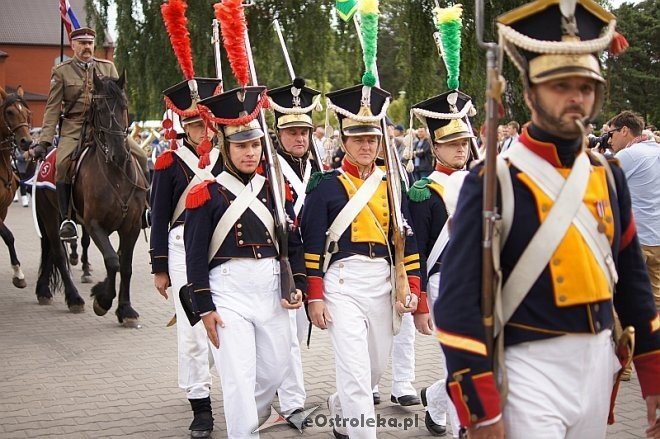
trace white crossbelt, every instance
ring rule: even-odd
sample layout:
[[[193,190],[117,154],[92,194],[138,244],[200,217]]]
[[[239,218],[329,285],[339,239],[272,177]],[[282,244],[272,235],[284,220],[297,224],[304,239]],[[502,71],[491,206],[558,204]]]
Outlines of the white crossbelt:
[[[528,176],[554,203],[552,208],[523,253],[504,286],[495,308],[501,311],[495,320],[495,334],[497,335],[508,321],[545,268],[556,249],[565,236],[571,224],[574,224],[584,239],[608,280],[610,287],[618,280],[607,236],[598,232],[598,223],[583,202],[591,170],[589,159],[585,153],[578,154],[569,177],[565,180],[556,169],[546,161],[529,150],[523,144],[517,143],[508,150],[507,155],[512,164]]]
[[[429,274],[433,267],[435,265],[447,244],[449,240],[449,236],[448,221],[446,221],[442,228],[440,233],[436,240],[428,257],[426,266],[427,274]],[[449,175],[436,171],[434,171],[427,177],[444,188],[446,183],[449,178]]]
[[[202,170],[198,166],[198,162],[199,158],[194,154],[185,146],[183,147],[179,147],[174,153],[179,156],[194,174],[190,181],[184,190],[178,201],[171,219],[171,224],[173,224],[185,210],[185,201],[190,190],[196,185],[207,179],[214,179],[215,177],[211,171],[215,165],[219,157],[219,151],[217,148],[213,148],[210,153],[210,164]]]
[[[271,238],[276,249],[279,251],[277,242],[274,232],[274,220],[272,214],[262,201],[257,198],[266,181],[264,177],[258,174],[254,175],[248,185],[244,185],[242,182],[232,175],[226,172],[223,172],[215,178],[218,183],[223,186],[236,197],[222,216],[213,233],[209,247],[208,258],[209,262],[211,261],[225,240],[231,229],[245,211],[249,208],[256,215],[266,228]]]
[[[287,181],[292,185],[297,197],[294,207],[294,212],[297,218],[302,208],[306,195],[306,187],[311,174],[311,164],[308,158],[306,162],[305,170],[302,181],[300,179],[287,161],[279,154],[277,156],[283,174]]]
[[[377,190],[385,174],[380,168],[376,167],[374,171],[364,182],[339,213],[327,231],[326,236],[325,253],[323,267],[323,272],[327,271],[333,253],[337,251],[337,248],[331,249],[335,251],[331,252],[330,245],[334,242],[336,246],[340,238],[361,211],[368,203]]]

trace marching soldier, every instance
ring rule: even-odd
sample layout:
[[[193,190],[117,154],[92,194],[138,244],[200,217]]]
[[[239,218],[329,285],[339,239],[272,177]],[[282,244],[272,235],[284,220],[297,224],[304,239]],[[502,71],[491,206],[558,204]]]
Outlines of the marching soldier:
[[[297,223],[306,197],[305,190],[311,175],[320,170],[317,161],[318,157],[312,155],[310,149],[313,124],[311,115],[313,110],[320,106],[320,92],[307,87],[303,78],[296,78],[292,84],[268,91],[270,105],[275,114],[275,127],[278,143],[277,158],[284,177],[293,198],[294,212]],[[289,311],[292,331],[291,368],[278,392],[280,403],[280,412],[286,414],[289,418],[303,411],[306,395],[304,384],[300,347],[306,335],[309,323],[305,309],[301,308]],[[297,427],[294,422],[290,425]]]
[[[505,50],[522,75],[525,101],[531,112],[531,123],[498,163],[499,196],[503,227],[501,242],[493,241],[494,259],[500,262],[503,285],[495,300],[495,355],[487,351],[484,324],[480,313],[483,167],[478,165],[465,179],[452,225],[452,237],[444,254],[439,296],[434,308],[440,342],[445,352],[449,376],[448,388],[461,422],[473,438],[526,438],[531,437],[604,438],[615,374],[620,370],[612,340],[615,308],[624,327],[634,326],[635,344],[634,361],[647,409],[649,437],[660,437],[657,413],[660,405],[660,325],[632,216],[630,194],[621,168],[587,152],[583,125],[597,116],[603,100],[604,84],[598,56],[615,38],[615,17],[591,0],[567,2],[538,0],[498,17],[498,31]],[[616,347],[622,363],[632,353],[621,344]],[[499,389],[494,363],[503,378]]]
[[[229,91],[200,102],[212,111],[211,121],[216,117],[220,125],[221,151],[226,169],[213,180],[207,180],[195,187],[188,195],[184,237],[188,278],[187,299],[194,301],[194,311],[200,315],[213,347],[211,348],[221,381],[228,438],[259,437],[251,434],[258,426],[260,418],[269,414],[271,401],[284,378],[290,361],[291,335],[288,310],[302,307],[302,293],[306,288],[301,240],[297,227],[288,233],[288,254],[296,282],[298,303],[292,304],[281,298],[279,248],[274,229],[274,195],[268,180],[257,172],[263,156],[262,144],[264,133],[258,122],[248,116],[266,101],[265,87],[249,87]],[[286,210],[293,219],[293,204],[287,199]]]
[[[431,133],[432,147],[431,151],[436,162],[435,169],[429,176],[418,181],[409,189],[410,212],[420,256],[420,267],[422,282],[422,291],[428,292],[427,300],[431,309],[437,298],[440,275],[442,254],[449,240],[449,211],[446,197],[450,181],[450,176],[467,169],[472,157],[470,143],[474,136],[465,121],[472,107],[471,97],[457,90],[444,93],[412,106],[412,112],[422,111],[425,116],[418,116]],[[455,409],[448,397],[445,387],[446,379],[442,379],[421,391],[422,403],[427,409],[425,417],[425,424],[431,435],[440,436],[446,434],[447,412],[451,415],[453,437],[459,438],[459,424]],[[414,316],[416,328],[423,334],[430,335],[433,329],[432,315],[418,313]]]
[[[151,246],[150,254],[155,288],[167,299],[167,289],[171,284],[175,308],[178,348],[178,386],[185,390],[193,411],[194,418],[190,426],[192,438],[209,437],[213,427],[210,393],[211,380],[209,358],[209,344],[203,325],[191,326],[182,307],[178,292],[186,283],[186,266],[184,239],[185,198],[194,186],[207,179],[212,179],[222,171],[222,164],[217,147],[212,150],[210,164],[203,169],[198,168],[199,157],[196,149],[204,138],[214,135],[199,115],[197,105],[198,99],[212,96],[220,87],[220,79],[195,78],[194,93],[190,90],[188,81],[182,82],[163,92],[171,109],[181,115],[181,122],[184,132],[180,147],[166,151],[157,157],[151,195],[152,223],[150,242]]]
[[[90,109],[93,93],[93,74],[104,77],[118,78],[117,70],[111,61],[94,57],[94,47],[95,31],[85,26],[72,31],[69,36],[74,56],[53,68],[49,93],[44,115],[43,127],[39,139],[39,144],[34,150],[35,157],[42,159],[53,142],[58,124],[60,136],[57,146],[56,169],[56,189],[60,216],[63,221],[60,228],[60,239],[65,240],[77,240],[76,226],[69,216],[69,200],[71,192],[71,178],[68,174],[71,156],[76,148],[84,141],[85,135],[84,128]],[[147,179],[149,174],[147,167],[147,157],[134,141],[128,142]]]
[[[320,329],[328,329],[335,353],[337,392],[329,397],[328,404],[333,418],[366,420],[362,426],[347,422],[333,426],[335,438],[376,438],[375,414],[372,390],[386,369],[393,339],[392,261],[390,244],[392,236],[390,204],[385,173],[375,164],[383,133],[380,127],[389,93],[376,87],[364,87],[360,85],[327,94],[328,105],[338,116],[343,147],[346,155],[339,169],[313,175],[308,186],[301,224],[309,286],[308,295],[308,309],[311,322]],[[396,308],[399,313],[416,311],[419,293],[419,259],[413,239],[406,240],[404,263],[413,295],[409,308],[397,301]],[[407,216],[407,207],[404,202],[402,214]]]

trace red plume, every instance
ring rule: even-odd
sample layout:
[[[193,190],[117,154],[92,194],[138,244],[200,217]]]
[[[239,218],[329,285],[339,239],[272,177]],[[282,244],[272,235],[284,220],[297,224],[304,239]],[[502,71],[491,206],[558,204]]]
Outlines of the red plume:
[[[220,3],[216,3],[214,6],[215,15],[221,25],[221,31],[223,39],[223,43],[233,72],[240,86],[244,87],[247,86],[250,78],[246,46],[244,38],[247,26],[242,4],[242,0],[224,0]]]
[[[185,15],[187,4],[185,0],[169,0],[169,2],[161,5],[161,10],[163,18],[173,49],[186,80],[191,80],[194,76],[194,72],[191,49],[190,36],[187,26],[188,21]]]
[[[629,46],[627,39],[621,34],[619,32],[615,32],[614,36],[610,44],[609,50],[612,55],[616,56],[624,52]]]

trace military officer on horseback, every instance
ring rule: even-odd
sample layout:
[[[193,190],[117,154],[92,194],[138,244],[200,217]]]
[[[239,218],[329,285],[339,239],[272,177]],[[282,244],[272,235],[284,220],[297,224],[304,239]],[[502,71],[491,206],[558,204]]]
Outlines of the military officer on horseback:
[[[84,142],[85,135],[84,128],[89,114],[94,91],[93,74],[103,77],[118,78],[117,70],[111,61],[94,57],[94,47],[95,31],[86,27],[72,30],[69,36],[74,56],[53,68],[49,93],[44,115],[43,126],[38,145],[34,148],[35,158],[43,158],[53,143],[58,125],[60,134],[56,162],[56,189],[60,215],[63,220],[60,229],[60,239],[65,240],[77,240],[76,227],[69,214],[69,200],[71,192],[71,178],[68,174],[72,155],[77,147]],[[129,142],[133,154],[137,159],[146,175],[149,175],[146,166],[147,157],[135,142]]]

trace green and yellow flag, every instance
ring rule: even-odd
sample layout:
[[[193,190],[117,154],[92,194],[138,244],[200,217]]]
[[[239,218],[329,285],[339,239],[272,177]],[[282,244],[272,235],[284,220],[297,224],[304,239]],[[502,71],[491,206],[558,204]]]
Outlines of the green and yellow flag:
[[[358,6],[358,0],[336,0],[336,6],[337,12],[339,16],[343,21],[347,22],[352,19],[353,16],[357,10]]]

